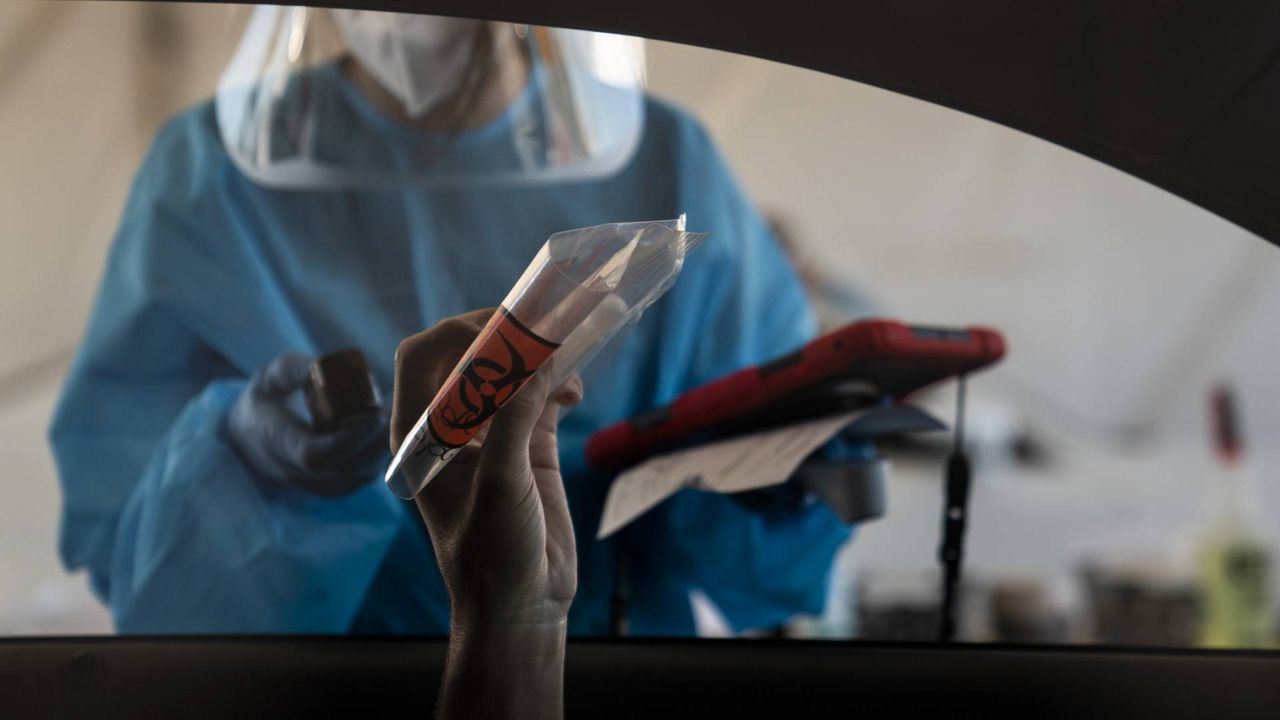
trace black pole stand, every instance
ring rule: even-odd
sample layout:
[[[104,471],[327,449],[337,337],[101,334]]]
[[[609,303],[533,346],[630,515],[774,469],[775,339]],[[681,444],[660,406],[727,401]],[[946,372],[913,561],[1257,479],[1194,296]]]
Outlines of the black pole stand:
[[[964,450],[965,378],[961,375],[958,379],[958,389],[954,447],[947,464],[943,516],[942,539],[939,551],[939,558],[943,571],[943,581],[939,633],[939,640],[945,643],[953,641],[956,630],[955,605],[962,569],[964,536],[967,523],[967,509],[970,486],[970,464]]]
[[[629,545],[627,541],[627,533],[625,529],[617,535],[615,551],[616,560],[613,590],[611,599],[609,636],[615,638],[629,636],[629,609],[631,592],[630,583],[630,564]]]

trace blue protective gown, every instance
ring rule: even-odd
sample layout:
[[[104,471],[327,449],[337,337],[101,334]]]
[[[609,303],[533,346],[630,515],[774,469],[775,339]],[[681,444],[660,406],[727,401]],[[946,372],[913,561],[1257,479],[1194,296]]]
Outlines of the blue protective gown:
[[[68,568],[85,568],[122,632],[444,633],[448,626],[448,601],[417,508],[396,498],[376,479],[348,497],[324,500],[255,477],[227,442],[223,420],[251,372],[288,350],[318,354],[353,346],[364,350],[386,398],[392,389],[394,352],[400,340],[446,317],[499,303],[541,244],[554,232],[601,223],[671,218],[686,211],[690,229],[711,232],[711,238],[691,256],[674,288],[646,314],[561,427],[563,470],[578,537],[580,589],[569,619],[573,634],[605,633],[618,551],[614,541],[594,540],[610,478],[587,471],[582,448],[592,430],[665,402],[688,388],[790,350],[810,335],[813,323],[799,282],[700,127],[681,111],[650,98],[640,147],[622,172],[601,181],[518,186],[420,187],[362,191],[271,190],[253,183],[237,169],[220,142],[211,103],[181,114],[162,128],[135,180],[82,346],[72,366],[51,431],[64,499],[59,552]],[[833,554],[849,533],[823,506],[753,513],[727,497],[685,491],[641,519],[626,532],[632,591],[629,621],[634,634],[690,634],[694,627],[687,592],[704,589],[736,628],[771,626],[796,613],[821,610]],[[326,105],[348,130],[333,146],[360,154],[362,138],[408,145],[418,140],[411,131],[380,115],[331,66],[319,70]],[[510,150],[509,115],[456,138],[442,162],[480,165]]]

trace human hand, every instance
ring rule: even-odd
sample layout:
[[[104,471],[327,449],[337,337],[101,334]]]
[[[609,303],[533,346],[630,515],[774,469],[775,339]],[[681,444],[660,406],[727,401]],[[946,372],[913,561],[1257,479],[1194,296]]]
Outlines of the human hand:
[[[289,353],[278,357],[255,373],[229,413],[226,425],[232,444],[241,456],[259,476],[324,497],[338,497],[351,493],[378,475],[378,462],[385,457],[381,440],[385,427],[384,417],[372,415],[330,433],[317,433],[288,407],[288,398],[306,385],[312,359],[304,353]]]
[[[415,499],[427,525],[452,606],[449,655],[437,705],[438,718],[563,718],[563,670],[568,611],[577,583],[574,534],[558,464],[556,429],[560,407],[576,405],[583,392],[576,376],[552,394],[546,372],[536,372]],[[391,427],[392,451],[396,451],[494,311],[483,310],[452,318],[402,342],[398,350]]]
[[[415,498],[433,541],[440,569],[451,597],[454,628],[499,627],[543,628],[563,624],[576,589],[576,552],[573,530],[559,468],[556,428],[560,408],[575,405],[583,395],[580,381],[575,377],[550,394],[546,372],[535,373],[524,386]],[[451,318],[402,342],[397,352],[391,428],[394,453],[493,313],[490,308]]]

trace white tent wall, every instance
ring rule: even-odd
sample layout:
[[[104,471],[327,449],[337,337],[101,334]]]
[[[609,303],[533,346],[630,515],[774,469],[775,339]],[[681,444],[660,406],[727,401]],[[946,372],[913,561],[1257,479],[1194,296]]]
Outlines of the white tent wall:
[[[1248,233],[1165,192],[1084,157],[1032,137],[934,105],[821,74],[749,58],[667,44],[651,43],[653,89],[694,110],[708,125],[758,206],[782,215],[823,267],[872,291],[895,315],[921,322],[996,324],[1011,339],[1011,356],[991,378],[1032,407],[1047,394],[1081,417],[1114,422],[1143,421],[1170,400],[1164,382],[1213,368],[1236,328],[1219,315],[1239,316],[1280,271],[1280,253]],[[1208,334],[1217,342],[1201,347]]]
[[[970,561],[980,573],[1020,572],[1060,579],[1071,571],[1081,540],[1139,526],[1181,526],[1194,516],[1207,466],[1202,405],[1208,380],[1223,373],[1245,390],[1246,429],[1258,447],[1280,428],[1278,334],[1270,329],[1280,300],[1280,253],[1251,235],[1168,194],[1056,146],[949,110],[827,76],[749,58],[661,43],[649,44],[652,91],[684,106],[704,120],[757,205],[787,221],[802,247],[830,271],[871,291],[891,314],[913,321],[992,324],[1005,331],[1012,353],[999,369],[974,380],[975,401],[1015,407],[1057,444],[1059,461],[1050,470],[982,476],[976,489]],[[166,116],[209,95],[245,12],[217,6],[146,6],[129,3],[0,2],[0,182],[0,334],[0,460],[7,474],[0,494],[0,633],[104,631],[110,623],[77,576],[68,577],[56,559],[58,486],[44,434],[66,363],[80,336],[129,183],[152,134]],[[904,467],[891,488],[889,518],[867,526],[843,561],[848,566],[932,566],[936,540],[939,486],[934,468]],[[1149,440],[1137,448],[1118,447],[1107,438],[1131,424],[1150,426]],[[1260,452],[1261,477],[1276,476],[1277,457]]]
[[[45,432],[65,369],[81,333],[130,181],[153,134],[165,117],[209,94],[226,53],[226,40],[235,36],[235,11],[213,5],[176,7],[130,3],[36,2],[0,2],[0,169],[0,242],[4,260],[0,265],[0,377],[0,465],[5,469],[0,497],[0,633],[71,633],[109,630],[107,614],[89,594],[83,576],[68,577],[56,557],[59,493]]]

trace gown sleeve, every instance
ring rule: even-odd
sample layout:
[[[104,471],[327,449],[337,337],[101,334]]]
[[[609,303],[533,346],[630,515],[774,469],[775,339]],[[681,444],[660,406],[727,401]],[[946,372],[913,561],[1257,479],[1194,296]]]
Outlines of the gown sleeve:
[[[117,628],[124,632],[340,632],[347,628],[395,532],[398,509],[375,482],[337,501],[316,498],[256,479],[224,437],[224,419],[251,371],[280,352],[306,349],[306,337],[273,299],[269,276],[252,259],[243,218],[234,218],[235,196],[207,111],[181,116],[162,130],[134,182],[86,331],[61,394],[50,432],[63,498],[59,553],[68,569],[87,568],[94,592],[110,605]]]

